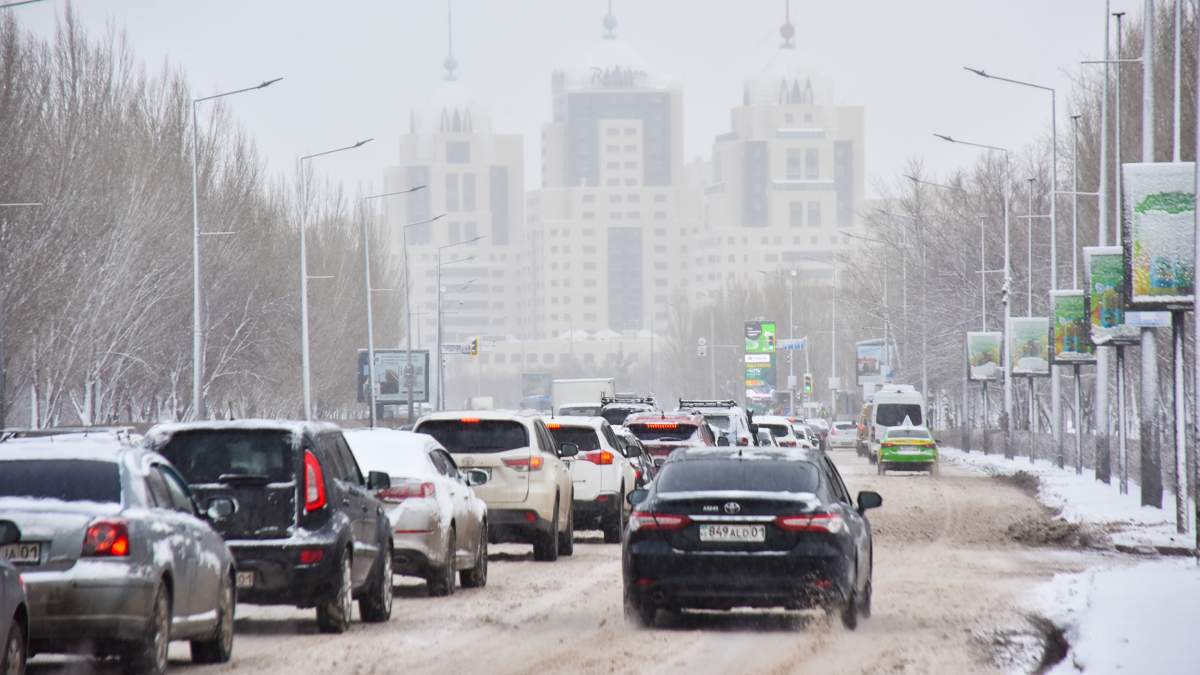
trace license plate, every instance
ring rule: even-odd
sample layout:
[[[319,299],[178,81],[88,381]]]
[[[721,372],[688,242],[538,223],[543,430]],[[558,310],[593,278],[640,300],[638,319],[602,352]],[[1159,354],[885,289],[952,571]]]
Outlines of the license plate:
[[[736,524],[701,524],[699,532],[701,542],[765,542],[766,525]]]
[[[255,573],[251,571],[245,572],[236,572],[236,584],[237,588],[251,588],[254,586],[255,578]]]
[[[41,543],[25,542],[20,542],[0,547],[0,558],[15,564],[36,564],[40,562],[41,554]]]

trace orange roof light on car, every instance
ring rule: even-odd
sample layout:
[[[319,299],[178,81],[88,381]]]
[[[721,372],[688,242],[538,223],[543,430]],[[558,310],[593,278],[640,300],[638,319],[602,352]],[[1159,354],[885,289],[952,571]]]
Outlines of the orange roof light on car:
[[[476,417],[464,417],[460,419],[460,423],[467,424],[476,424],[481,422],[480,418]]]

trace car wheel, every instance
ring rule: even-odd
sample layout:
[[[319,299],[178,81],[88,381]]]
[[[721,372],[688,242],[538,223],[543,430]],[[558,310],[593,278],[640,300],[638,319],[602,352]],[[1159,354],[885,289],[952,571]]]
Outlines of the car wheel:
[[[359,608],[363,621],[374,623],[385,622],[389,620],[392,612],[393,600],[393,592],[392,547],[390,543],[382,549],[382,554],[377,562],[376,570],[367,593],[359,602]]]
[[[863,618],[870,618],[871,614],[873,587],[872,583],[869,579],[866,586],[863,597],[860,603],[859,612]]]
[[[352,577],[352,558],[348,550],[342,555],[341,566],[341,578],[336,595],[317,606],[317,621],[320,632],[340,634],[348,630],[351,618],[353,598]]]
[[[434,568],[427,580],[427,588],[430,595],[441,597],[453,594],[455,589],[456,572],[455,568],[456,550],[456,530],[452,525],[448,537],[448,547],[444,565]]]
[[[482,529],[476,557],[475,565],[469,570],[463,570],[460,574],[461,585],[465,588],[480,588],[486,586],[487,581],[488,551],[487,522],[481,524]]]
[[[171,617],[171,604],[166,588],[160,584],[156,593],[147,627],[147,633],[141,641],[133,645],[125,660],[127,671],[141,675],[160,675],[166,672],[168,665],[168,651],[170,639]]]
[[[559,503],[556,499],[554,507],[551,527],[548,533],[537,533],[534,545],[534,557],[536,561],[551,562],[556,561],[559,556],[559,546],[561,539],[558,532],[559,514]]]
[[[217,609],[217,624],[211,637],[206,640],[192,640],[191,645],[192,662],[202,664],[228,663],[232,655],[234,636],[234,624],[236,597],[233,580],[230,575],[225,575],[221,586]]]
[[[852,589],[849,596],[846,600],[841,612],[841,620],[844,627],[849,630],[855,630],[858,625],[858,613],[859,603],[856,592]]]
[[[870,464],[877,464],[877,457],[869,448],[866,452],[868,460]]]
[[[624,601],[624,612],[626,619],[637,626],[649,628],[653,627],[657,613],[657,607],[649,601],[636,599],[626,591]]]
[[[616,514],[609,518],[603,529],[603,541],[610,544],[621,543],[622,534],[625,527],[625,510],[624,506],[625,502],[624,485],[618,494],[617,510]]]
[[[0,657],[0,675],[24,675],[27,661],[27,646],[25,634],[22,625],[13,619],[5,644],[4,650]]]
[[[574,512],[572,507],[571,512],[568,517],[568,525],[566,531],[559,535],[559,554],[562,556],[572,556],[574,551]]]

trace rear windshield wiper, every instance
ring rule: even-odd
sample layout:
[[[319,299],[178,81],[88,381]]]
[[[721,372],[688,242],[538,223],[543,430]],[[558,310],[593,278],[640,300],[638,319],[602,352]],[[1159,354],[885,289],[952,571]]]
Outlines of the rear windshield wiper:
[[[260,474],[234,473],[226,473],[218,476],[217,482],[233,485],[266,485],[271,482],[268,476]]]

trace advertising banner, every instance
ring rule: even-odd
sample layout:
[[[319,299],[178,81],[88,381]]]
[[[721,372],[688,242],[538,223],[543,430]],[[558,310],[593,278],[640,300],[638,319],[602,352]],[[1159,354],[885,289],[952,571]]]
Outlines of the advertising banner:
[[[1138,328],[1125,325],[1124,309],[1125,295],[1125,280],[1122,247],[1111,246],[1107,247],[1083,247],[1085,282],[1085,309],[1089,317],[1092,343],[1096,345],[1119,344],[1136,344],[1140,339]]]
[[[553,377],[551,373],[527,372],[521,374],[521,390],[522,398],[521,407],[548,411],[551,410],[551,391]]]
[[[886,350],[882,339],[863,341],[856,343],[856,372],[859,385],[876,385],[892,381],[893,374],[890,356],[892,350]]]
[[[1050,296],[1052,312],[1049,336],[1052,362],[1056,364],[1089,364],[1095,361],[1095,350],[1090,338],[1090,324],[1082,291],[1066,290],[1068,291],[1051,291]]]
[[[1128,163],[1122,165],[1122,198],[1124,273],[1128,293],[1127,304],[1128,309],[1191,308],[1194,294],[1195,188],[1195,164],[1190,162],[1165,163]]]
[[[410,353],[400,349],[375,349],[376,400],[378,404],[407,404],[407,387],[405,379],[405,364],[407,355],[413,372],[412,394],[414,402],[429,402],[429,352],[425,350],[414,350]],[[367,362],[367,350],[361,348],[358,353],[358,400],[363,403],[369,398],[367,394],[367,384],[369,377]]]
[[[776,349],[776,323],[769,321],[745,321],[745,353],[774,353]]]
[[[1049,319],[1045,317],[1026,317],[1024,318],[1011,318],[1009,327],[1011,364],[1013,376],[1046,376],[1050,375],[1049,350]]]
[[[967,332],[966,337],[969,379],[975,381],[992,381],[1002,379],[1003,370],[1001,352],[1003,335],[999,332]]]
[[[767,354],[765,362],[754,363],[746,362],[745,367],[745,393],[747,406],[758,413],[768,409],[773,405],[776,388],[776,358],[774,354]]]

